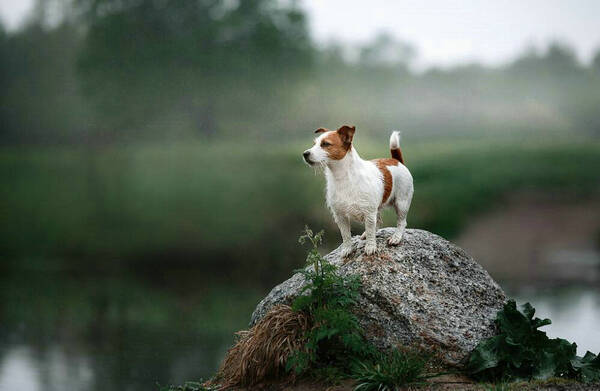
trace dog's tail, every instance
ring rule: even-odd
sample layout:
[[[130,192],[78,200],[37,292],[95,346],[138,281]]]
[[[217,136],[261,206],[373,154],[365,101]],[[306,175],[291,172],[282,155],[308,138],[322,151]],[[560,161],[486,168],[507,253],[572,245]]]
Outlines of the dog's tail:
[[[392,158],[393,158],[399,161],[404,165],[404,161],[402,153],[400,146],[400,132],[398,131],[393,131],[390,137],[390,149]]]

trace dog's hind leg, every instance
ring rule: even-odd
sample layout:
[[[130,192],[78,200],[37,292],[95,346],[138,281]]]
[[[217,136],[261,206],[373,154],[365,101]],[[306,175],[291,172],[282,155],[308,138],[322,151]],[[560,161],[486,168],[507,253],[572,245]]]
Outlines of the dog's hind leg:
[[[397,228],[393,234],[388,239],[388,245],[397,245],[401,242],[407,223],[406,219],[411,202],[411,198],[406,199],[396,200],[394,204],[394,207],[397,214]]]

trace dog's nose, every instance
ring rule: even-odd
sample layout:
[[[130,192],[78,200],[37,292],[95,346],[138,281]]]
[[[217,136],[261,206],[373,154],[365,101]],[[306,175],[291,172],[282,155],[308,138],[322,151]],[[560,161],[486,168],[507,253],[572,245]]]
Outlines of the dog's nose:
[[[310,153],[311,152],[307,150],[307,152],[306,150],[303,154],[303,156],[305,160],[309,157]]]

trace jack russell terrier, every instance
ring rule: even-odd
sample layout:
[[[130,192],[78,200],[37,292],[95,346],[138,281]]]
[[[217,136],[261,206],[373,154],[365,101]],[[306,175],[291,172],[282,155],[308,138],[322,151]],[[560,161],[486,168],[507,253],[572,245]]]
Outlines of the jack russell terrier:
[[[326,202],[341,233],[342,241],[341,255],[345,257],[352,253],[351,230],[351,219],[365,224],[365,231],[360,239],[366,240],[364,248],[365,254],[370,255],[376,252],[377,248],[375,237],[380,210],[388,205],[394,207],[397,215],[397,229],[388,240],[388,245],[397,245],[401,242],[406,225],[406,218],[410,207],[413,194],[413,179],[409,170],[405,167],[400,145],[400,135],[398,131],[392,132],[390,139],[391,158],[376,159],[368,161],[361,158],[352,144],[355,127],[344,125],[336,131],[320,128],[314,132],[320,135],[314,140],[314,146],[303,153],[304,160],[311,166],[320,166],[324,168],[326,179]]]

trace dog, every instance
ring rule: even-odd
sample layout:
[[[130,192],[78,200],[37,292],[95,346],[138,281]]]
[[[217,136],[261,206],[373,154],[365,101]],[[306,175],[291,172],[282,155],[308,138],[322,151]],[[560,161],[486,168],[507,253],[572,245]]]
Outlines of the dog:
[[[397,216],[397,229],[387,241],[388,245],[397,245],[401,242],[407,222],[407,216],[413,196],[413,177],[405,165],[400,146],[400,133],[394,130],[390,137],[391,158],[363,160],[353,146],[353,139],[355,132],[355,126],[343,125],[336,132],[321,127],[314,132],[319,135],[314,139],[314,146],[303,152],[303,158],[308,165],[324,168],[326,179],[326,202],[340,231],[342,238],[341,254],[344,258],[353,252],[351,237],[351,220],[364,223],[365,230],[360,239],[365,240],[364,254],[373,255],[377,250],[375,235],[381,209],[390,205],[395,209]]]

